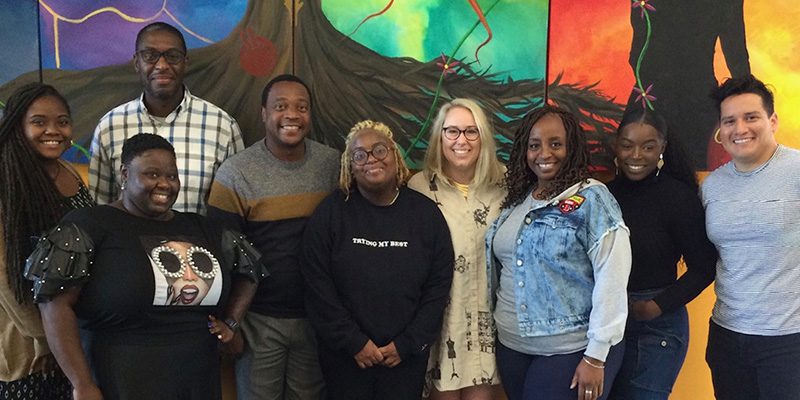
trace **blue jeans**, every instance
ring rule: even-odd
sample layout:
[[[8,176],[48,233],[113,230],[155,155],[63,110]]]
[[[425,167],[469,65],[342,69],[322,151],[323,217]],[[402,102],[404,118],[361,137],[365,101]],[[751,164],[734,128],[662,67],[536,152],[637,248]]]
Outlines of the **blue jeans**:
[[[560,355],[546,356],[524,354],[508,348],[498,341],[496,353],[498,368],[504,389],[509,400],[577,400],[577,388],[573,389],[569,388],[576,369],[584,354],[583,350],[573,353]],[[604,377],[604,392],[598,400],[606,399],[623,358],[624,347],[622,343],[611,347],[605,362]]]
[[[629,317],[627,323],[625,333],[625,352],[623,364],[616,378],[609,399],[660,400],[667,400],[687,354],[689,337],[688,314],[685,306],[674,311],[664,314],[650,321],[637,321]],[[660,290],[628,294],[631,300],[651,300]]]
[[[742,334],[724,328],[711,321],[710,324],[706,360],[710,368],[715,395],[718,400],[795,400],[800,399],[800,347],[800,333],[778,336],[766,336]]]

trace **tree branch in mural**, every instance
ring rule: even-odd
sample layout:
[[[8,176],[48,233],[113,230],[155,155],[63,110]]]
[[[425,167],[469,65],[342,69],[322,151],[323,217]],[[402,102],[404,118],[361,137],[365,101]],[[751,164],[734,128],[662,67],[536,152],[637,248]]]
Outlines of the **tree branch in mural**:
[[[345,134],[354,123],[369,118],[385,121],[398,135],[398,143],[407,150],[411,166],[419,167],[427,144],[424,139],[409,148],[431,106],[442,70],[435,60],[422,62],[409,58],[391,58],[382,56],[350,39],[334,28],[322,12],[321,0],[305,0],[297,9],[296,22],[292,18],[292,3],[281,0],[251,0],[241,21],[228,37],[212,45],[189,51],[186,83],[192,92],[228,110],[240,123],[247,143],[261,139],[264,130],[260,115],[260,90],[273,75],[293,71],[309,83],[313,92],[314,122],[313,135],[315,139],[341,149]],[[480,70],[472,68],[474,63],[459,59],[458,73],[447,74],[442,83],[440,95],[446,100],[457,97],[476,98],[493,116],[502,156],[506,156],[518,118],[543,103],[544,85],[542,80],[521,80],[503,79],[489,67]],[[97,120],[111,108],[140,95],[141,86],[130,63],[78,72],[57,70],[44,70],[44,80],[58,88],[69,100],[74,111],[76,136],[81,144],[88,145]],[[598,92],[594,85],[582,86],[562,83],[560,75],[550,84],[549,93],[551,101],[577,114],[589,132],[588,139],[594,148],[596,162],[609,165],[610,159],[600,145],[607,140],[622,109]],[[0,98],[5,98],[17,87],[39,77],[36,71],[20,77],[0,88]]]

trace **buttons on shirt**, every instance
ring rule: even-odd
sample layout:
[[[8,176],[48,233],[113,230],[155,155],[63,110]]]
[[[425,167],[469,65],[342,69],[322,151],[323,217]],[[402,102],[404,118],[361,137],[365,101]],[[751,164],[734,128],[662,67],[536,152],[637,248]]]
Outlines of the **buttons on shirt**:
[[[523,261],[519,259],[516,262],[517,266],[521,267],[522,265],[523,267]]]
[[[666,340],[662,340],[660,344],[661,344],[661,347],[665,347],[667,346],[667,342]]]
[[[518,286],[520,287],[524,287],[525,285],[526,284],[522,281],[520,281],[519,283],[518,281]]]
[[[527,309],[527,305],[523,304],[521,305],[520,306],[520,310],[522,311],[526,311]]]
[[[530,217],[526,217],[525,219],[525,223],[528,224],[530,224],[532,221]]]

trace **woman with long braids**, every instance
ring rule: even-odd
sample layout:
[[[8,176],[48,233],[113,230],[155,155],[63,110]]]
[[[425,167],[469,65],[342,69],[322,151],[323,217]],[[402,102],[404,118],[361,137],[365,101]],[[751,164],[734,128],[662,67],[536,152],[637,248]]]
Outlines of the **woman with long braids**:
[[[32,283],[23,278],[25,260],[32,250],[31,237],[37,236],[56,224],[63,214],[71,209],[93,205],[92,199],[77,173],[58,158],[71,146],[72,124],[69,106],[66,101],[51,85],[33,83],[18,88],[8,99],[0,125],[0,223],[3,238],[0,242],[0,358],[5,361],[0,366],[0,395],[13,399],[69,399],[71,392],[70,384],[56,365],[47,345],[39,312],[33,302]]]
[[[493,309],[498,333],[497,363],[508,399],[588,400],[604,399],[621,364],[623,349],[618,343],[622,340],[627,314],[626,286],[631,262],[629,235],[616,201],[603,184],[589,177],[589,154],[576,116],[554,106],[545,106],[528,114],[516,133],[505,179],[508,194],[503,202],[501,214],[489,230],[486,239],[489,280],[496,296]]]

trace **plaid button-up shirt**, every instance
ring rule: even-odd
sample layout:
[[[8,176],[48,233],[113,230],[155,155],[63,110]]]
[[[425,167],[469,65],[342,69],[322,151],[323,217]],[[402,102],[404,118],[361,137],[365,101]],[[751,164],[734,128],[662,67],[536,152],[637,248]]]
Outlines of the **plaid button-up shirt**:
[[[170,141],[175,148],[181,185],[180,193],[173,207],[176,211],[206,213],[208,195],[215,172],[223,160],[244,148],[240,128],[234,119],[219,107],[191,94],[185,89],[183,102],[164,119],[151,116],[143,101],[143,96],[114,108],[101,118],[95,130],[91,147],[92,155],[89,168],[89,184],[91,192],[99,204],[106,204],[119,198],[119,175],[123,143],[127,138],[140,133],[151,133],[160,135]]]

